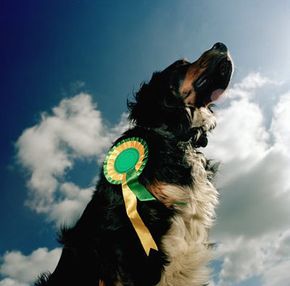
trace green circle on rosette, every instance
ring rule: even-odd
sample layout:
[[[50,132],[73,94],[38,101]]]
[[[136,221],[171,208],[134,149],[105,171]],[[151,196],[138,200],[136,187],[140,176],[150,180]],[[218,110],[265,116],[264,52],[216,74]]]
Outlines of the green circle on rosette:
[[[114,164],[115,170],[119,173],[126,173],[134,168],[138,161],[140,156],[138,150],[134,148],[130,148],[123,150],[117,157]]]

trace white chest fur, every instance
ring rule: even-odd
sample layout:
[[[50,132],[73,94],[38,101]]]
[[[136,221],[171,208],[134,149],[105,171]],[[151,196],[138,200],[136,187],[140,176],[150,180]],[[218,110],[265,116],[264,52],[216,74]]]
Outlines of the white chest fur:
[[[218,202],[218,195],[216,190],[207,178],[207,172],[204,167],[205,163],[205,159],[203,155],[189,148],[187,158],[193,166],[192,174],[193,180],[193,184],[191,188],[182,188],[178,186],[167,185],[163,185],[162,190],[166,197],[171,198],[175,201],[186,202],[186,204],[176,206],[178,211],[176,216],[172,220],[171,228],[162,240],[162,249],[168,255],[170,262],[166,267],[158,286],[198,286],[205,285],[208,281],[210,272],[207,265],[212,256],[208,240],[208,230],[212,225],[215,214],[214,209]]]

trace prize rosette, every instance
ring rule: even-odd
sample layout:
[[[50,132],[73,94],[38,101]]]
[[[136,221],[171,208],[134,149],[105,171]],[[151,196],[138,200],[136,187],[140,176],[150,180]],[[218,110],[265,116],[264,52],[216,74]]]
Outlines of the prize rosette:
[[[104,175],[109,182],[113,184],[122,184],[122,191],[127,214],[136,232],[147,255],[149,255],[151,248],[157,250],[158,250],[157,246],[149,230],[144,223],[137,211],[137,199],[141,201],[146,201],[155,200],[151,193],[141,184],[139,183],[138,178],[142,172],[148,160],[148,147],[145,141],[138,137],[133,137],[124,139],[111,148],[106,157],[104,164]]]

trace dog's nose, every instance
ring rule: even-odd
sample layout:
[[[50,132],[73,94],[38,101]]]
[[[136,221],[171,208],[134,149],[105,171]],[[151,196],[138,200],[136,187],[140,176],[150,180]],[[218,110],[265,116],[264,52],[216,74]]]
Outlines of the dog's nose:
[[[218,51],[226,53],[228,50],[225,44],[224,44],[220,42],[216,43],[215,43],[212,48],[212,50],[218,50]]]

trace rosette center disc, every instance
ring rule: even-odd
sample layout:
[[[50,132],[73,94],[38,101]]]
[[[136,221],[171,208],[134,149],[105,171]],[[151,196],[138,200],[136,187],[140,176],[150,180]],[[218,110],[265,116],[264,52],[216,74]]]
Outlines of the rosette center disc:
[[[126,173],[130,170],[134,169],[134,168],[138,161],[140,156],[138,150],[134,148],[130,148],[123,150],[117,157],[114,164],[115,170],[119,173]]]

